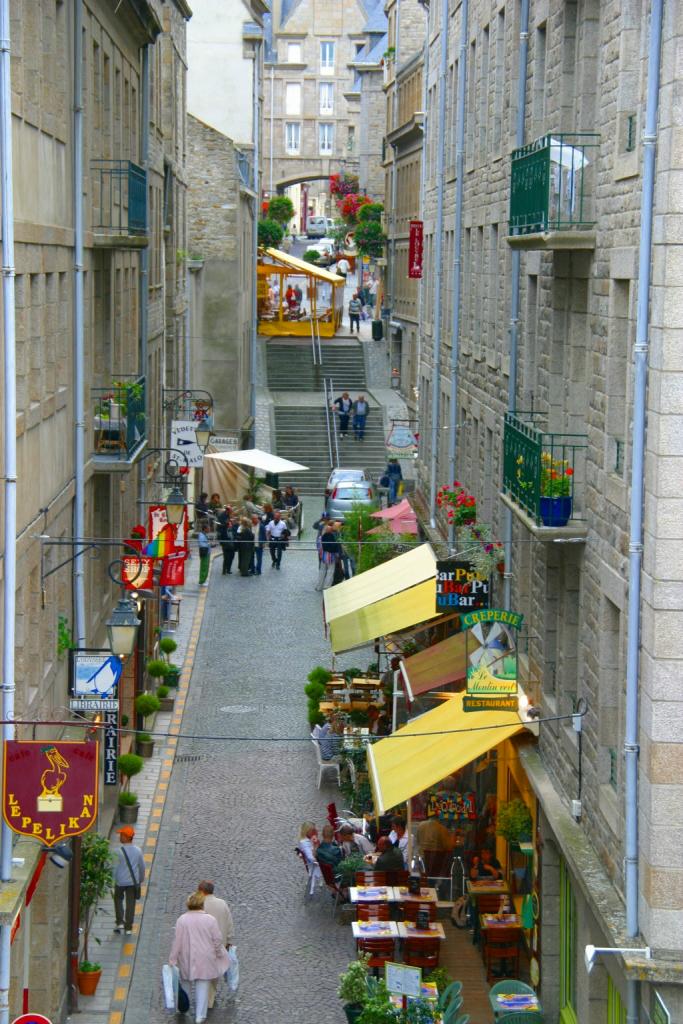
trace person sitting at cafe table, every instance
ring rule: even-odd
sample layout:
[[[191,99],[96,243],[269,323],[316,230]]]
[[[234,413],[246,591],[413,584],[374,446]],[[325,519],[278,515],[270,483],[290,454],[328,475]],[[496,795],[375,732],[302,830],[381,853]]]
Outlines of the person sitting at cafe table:
[[[491,851],[486,848],[482,848],[478,855],[474,855],[471,862],[470,873],[470,878],[475,881],[488,880],[497,880],[503,878],[503,872],[500,864]]]
[[[364,855],[374,852],[374,847],[370,840],[365,836],[360,833],[354,831],[351,825],[345,824],[339,830],[339,836],[342,849],[345,857],[360,853]]]
[[[327,824],[322,827],[322,839],[316,850],[315,855],[319,863],[323,863],[328,864],[334,868],[342,860],[344,855],[342,849],[334,840],[334,831],[331,825]]]
[[[377,860],[374,866],[377,871],[397,871],[404,870],[405,866],[403,855],[400,849],[392,844],[387,836],[380,836],[377,842],[377,851],[380,855]]]
[[[408,867],[407,857],[408,853],[408,836],[406,832],[406,824],[404,819],[399,816],[394,816],[391,822],[392,826],[392,830],[389,834],[389,841],[401,851],[404,861],[404,867]]]

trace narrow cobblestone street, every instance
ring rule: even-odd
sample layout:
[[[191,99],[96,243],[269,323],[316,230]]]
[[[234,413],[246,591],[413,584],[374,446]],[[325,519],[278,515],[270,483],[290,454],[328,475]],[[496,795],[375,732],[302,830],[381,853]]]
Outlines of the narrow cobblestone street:
[[[161,999],[160,972],[170,949],[175,919],[185,908],[185,899],[202,877],[214,880],[217,894],[229,900],[235,920],[241,977],[238,998],[230,1004],[223,988],[210,1020],[250,1024],[277,1018],[292,1024],[309,1024],[313,1016],[324,1023],[344,1020],[336,992],[337,976],[353,956],[353,942],[342,912],[332,919],[330,897],[322,892],[304,904],[305,872],[294,851],[300,823],[307,818],[323,824],[327,801],[340,798],[337,787],[317,789],[315,759],[308,736],[303,689],[307,672],[315,665],[330,663],[330,651],[322,630],[320,598],[314,590],[317,566],[310,527],[300,545],[294,542],[285,554],[281,573],[272,570],[266,553],[262,578],[222,577],[220,559],[215,560],[182,729],[186,739],[180,740],[163,816],[135,960],[124,1024],[149,1024],[169,1020]],[[371,651],[351,655],[348,664],[367,664]],[[305,502],[309,525],[318,510],[315,499]]]

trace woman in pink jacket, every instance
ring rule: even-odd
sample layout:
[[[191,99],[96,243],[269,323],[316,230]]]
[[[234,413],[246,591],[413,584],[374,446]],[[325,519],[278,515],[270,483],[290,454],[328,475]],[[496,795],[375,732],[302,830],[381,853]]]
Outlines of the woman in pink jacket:
[[[228,969],[229,959],[216,918],[203,911],[205,893],[195,892],[187,898],[188,912],[181,915],[175,924],[175,935],[169,959],[170,965],[177,966],[182,982],[195,982],[195,1004],[196,1024],[202,1024],[206,1019],[210,993],[215,994],[215,985],[211,986],[211,981],[216,981]]]

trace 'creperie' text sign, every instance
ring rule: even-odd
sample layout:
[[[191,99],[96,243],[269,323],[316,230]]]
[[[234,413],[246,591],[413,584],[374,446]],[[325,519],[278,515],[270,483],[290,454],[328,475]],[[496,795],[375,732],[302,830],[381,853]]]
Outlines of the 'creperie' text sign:
[[[477,572],[470,563],[452,560],[437,561],[436,570],[436,611],[441,612],[456,609],[465,609],[470,610],[488,608],[490,597],[490,578]]]

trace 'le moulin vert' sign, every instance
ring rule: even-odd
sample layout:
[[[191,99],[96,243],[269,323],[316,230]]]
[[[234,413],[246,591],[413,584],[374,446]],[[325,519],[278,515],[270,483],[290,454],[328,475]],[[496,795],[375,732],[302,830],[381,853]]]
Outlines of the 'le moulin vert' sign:
[[[490,578],[477,572],[469,561],[443,560],[436,563],[436,612],[443,612],[456,609],[469,610],[488,608],[490,597]]]
[[[523,615],[514,611],[498,609],[482,609],[463,613],[460,617],[461,630],[466,631],[466,660],[467,682],[466,693],[463,698],[463,710],[467,712],[484,711],[516,711],[518,706],[517,695],[517,633],[523,621]]]

